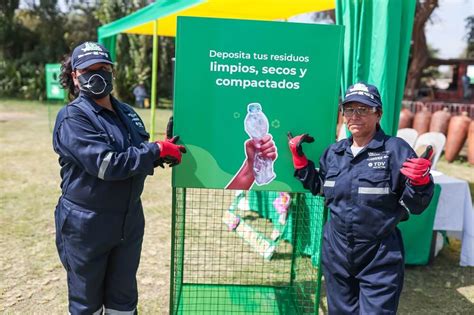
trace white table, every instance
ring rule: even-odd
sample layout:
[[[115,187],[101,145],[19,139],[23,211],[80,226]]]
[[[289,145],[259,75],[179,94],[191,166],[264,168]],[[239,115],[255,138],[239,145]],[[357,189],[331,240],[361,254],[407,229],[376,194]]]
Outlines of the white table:
[[[438,203],[433,230],[440,230],[460,232],[462,236],[462,242],[460,262],[460,266],[474,266],[474,212],[469,187],[467,181],[448,176],[433,170],[431,173],[435,183],[441,185],[441,191]]]

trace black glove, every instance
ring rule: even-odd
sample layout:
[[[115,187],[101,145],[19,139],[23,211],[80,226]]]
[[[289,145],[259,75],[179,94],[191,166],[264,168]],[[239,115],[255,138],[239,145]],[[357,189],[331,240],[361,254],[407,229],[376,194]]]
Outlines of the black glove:
[[[171,139],[173,136],[173,117],[172,115],[169,119],[168,124],[167,122],[166,133],[166,137],[167,139]]]

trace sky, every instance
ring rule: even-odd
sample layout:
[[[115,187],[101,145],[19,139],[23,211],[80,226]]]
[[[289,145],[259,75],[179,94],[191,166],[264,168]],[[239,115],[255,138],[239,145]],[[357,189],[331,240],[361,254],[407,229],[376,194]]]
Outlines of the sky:
[[[467,32],[465,25],[466,25],[465,18],[471,15],[474,15],[474,0],[439,0],[439,6],[432,14],[431,19],[434,23],[428,22],[425,27],[428,44],[434,48],[439,49],[439,57],[444,59],[455,58],[459,58],[466,47],[467,41],[465,37]]]

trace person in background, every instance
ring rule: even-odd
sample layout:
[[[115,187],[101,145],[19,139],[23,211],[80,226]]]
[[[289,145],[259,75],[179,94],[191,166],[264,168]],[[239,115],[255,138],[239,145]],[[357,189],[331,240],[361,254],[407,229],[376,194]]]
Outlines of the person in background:
[[[331,145],[320,158],[318,171],[312,161],[307,159],[303,152],[302,144],[313,142],[313,138],[306,133],[295,137],[289,133],[289,146],[292,154],[296,177],[313,194],[323,194],[330,212],[330,220],[325,224],[322,253],[323,269],[327,291],[329,314],[396,314],[404,278],[404,252],[401,234],[396,225],[410,214],[419,214],[428,206],[432,198],[434,185],[429,173],[431,163],[429,159],[418,158],[412,148],[402,139],[385,135],[380,126],[380,121],[382,114],[382,104],[379,92],[375,86],[360,82],[348,87],[341,107],[344,120],[352,136]]]
[[[145,100],[148,96],[148,94],[146,90],[146,88],[143,81],[140,81],[139,84],[136,85],[133,90],[133,93],[135,97],[135,106],[138,108],[144,108],[145,103],[144,105]]]
[[[74,49],[71,56],[66,58],[62,65],[61,82],[72,100],[69,104],[61,109],[57,116],[53,134],[53,147],[59,158],[62,192],[55,211],[56,243],[60,259],[67,273],[69,314],[136,314],[138,299],[136,275],[139,264],[145,224],[141,199],[145,178],[153,174],[156,165],[178,165],[186,148],[177,144],[178,137],[149,143],[149,136],[141,119],[134,110],[111,95],[113,88],[113,65],[108,51],[100,44],[93,42],[85,42]]]
[[[462,77],[463,96],[463,97],[465,100],[469,100],[471,98],[472,94],[472,92],[470,86],[470,78],[467,74],[467,71]]]

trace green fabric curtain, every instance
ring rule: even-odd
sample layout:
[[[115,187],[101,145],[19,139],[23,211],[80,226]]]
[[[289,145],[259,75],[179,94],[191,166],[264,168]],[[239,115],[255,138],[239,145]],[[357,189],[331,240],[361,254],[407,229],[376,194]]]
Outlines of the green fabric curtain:
[[[99,42],[105,46],[109,51],[112,61],[115,61],[116,59],[116,41],[117,35],[113,35],[109,37],[99,37]]]
[[[416,4],[416,0],[336,0],[336,23],[345,26],[345,42],[341,83],[342,95],[348,86],[360,80],[377,86],[381,94],[383,105],[383,114],[381,124],[382,128],[387,134],[396,135],[407,70],[408,58]]]

